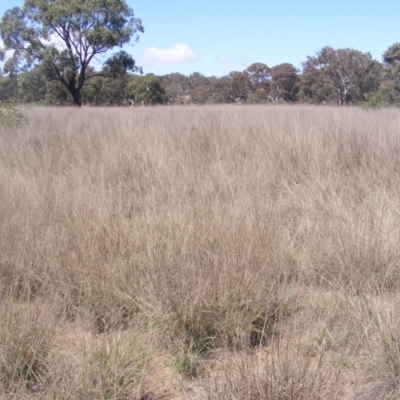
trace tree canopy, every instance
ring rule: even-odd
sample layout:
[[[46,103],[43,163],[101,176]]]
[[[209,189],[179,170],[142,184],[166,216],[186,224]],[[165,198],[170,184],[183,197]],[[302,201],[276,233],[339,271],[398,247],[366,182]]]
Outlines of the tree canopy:
[[[309,57],[303,64],[303,92],[312,99],[313,98],[329,97],[335,99],[339,105],[345,105],[362,99],[364,93],[375,89],[378,81],[379,69],[379,63],[373,60],[370,54],[351,49],[334,49],[330,47],[324,47],[319,51],[315,57]]]
[[[269,90],[269,82],[271,78],[271,70],[266,64],[260,63],[252,63],[244,72],[247,76],[249,82],[250,88],[254,91],[260,89]]]
[[[164,102],[165,92],[158,79],[153,75],[150,74],[145,76],[134,76],[131,80],[128,85],[128,92],[131,97],[133,97],[135,103],[138,104],[148,105],[161,104]]]
[[[271,100],[275,103],[281,100],[291,103],[297,101],[297,96],[299,89],[299,83],[300,79],[298,75],[299,71],[293,65],[288,63],[284,63],[271,68],[271,82],[269,96]]]
[[[337,49],[327,46],[322,48],[303,62],[300,70],[288,62],[272,66],[257,61],[241,71],[235,70],[224,76],[206,76],[196,71],[187,76],[177,73],[158,76],[151,74],[140,76],[142,70],[136,66],[135,60],[122,49],[129,42],[136,41],[144,30],[140,19],[135,18],[133,10],[127,6],[126,0],[25,0],[24,7],[7,10],[0,22],[0,34],[5,47],[0,49],[0,61],[6,59],[2,72],[0,68],[0,101],[65,105],[115,106],[165,104],[208,104],[231,103],[238,104],[299,103],[351,105],[359,104],[365,107],[379,107],[389,105],[400,105],[400,43],[394,43],[383,53],[381,62],[372,59],[371,54],[348,48]],[[117,47],[122,47],[115,54],[110,51]],[[101,67],[99,60],[105,57]]]
[[[386,50],[383,54],[383,70],[382,77],[378,92],[375,97],[379,99],[381,103],[387,104],[391,104],[400,105],[400,43],[395,43]]]
[[[115,76],[120,73],[137,70],[135,62],[131,56],[122,50],[104,63],[103,71],[99,72],[88,68],[90,64],[115,47],[121,47],[132,40],[137,41],[139,32],[144,32],[141,20],[134,17],[134,11],[126,5],[125,0],[25,0],[23,8],[16,7],[6,11],[0,23],[0,31],[6,50],[14,50],[14,56],[8,59],[4,67],[5,71],[14,73],[28,70],[39,65],[43,70],[47,80],[59,81],[69,93],[74,103],[79,106],[83,103],[81,94],[83,87],[89,84],[91,79],[98,76]]]

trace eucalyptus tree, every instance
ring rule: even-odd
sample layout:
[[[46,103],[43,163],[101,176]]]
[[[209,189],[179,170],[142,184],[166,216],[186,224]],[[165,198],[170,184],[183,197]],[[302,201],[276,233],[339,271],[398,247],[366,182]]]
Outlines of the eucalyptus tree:
[[[188,77],[182,74],[178,73],[173,73],[165,75],[159,77],[160,82],[164,89],[166,94],[166,98],[168,99],[168,103],[173,104],[184,104],[188,101],[190,97],[189,95],[191,87],[190,82]]]
[[[248,97],[252,90],[250,80],[248,75],[244,72],[232,71],[225,78],[229,79],[231,84],[230,93],[230,97],[234,103],[241,103],[246,102]]]
[[[98,77],[92,80],[92,84],[84,89],[82,93],[83,101],[85,104],[89,104],[93,106],[122,106],[128,104],[128,85],[133,75],[125,74],[115,79],[108,77]]]
[[[313,102],[323,100],[327,101],[334,99],[340,105],[344,105],[356,102],[363,99],[364,94],[375,90],[379,84],[380,64],[372,59],[370,53],[365,53],[352,49],[334,49],[330,47],[324,47],[319,51],[315,57],[308,57],[303,64],[303,71],[301,84],[303,96]]]
[[[16,98],[18,102],[28,103],[39,102],[45,102],[47,95],[47,82],[46,77],[40,67],[35,67],[30,70],[19,74],[18,79],[18,90]]]
[[[383,60],[383,66],[382,81],[379,88],[378,94],[382,98],[382,102],[399,105],[400,103],[400,43],[395,43],[386,50],[382,56]]]
[[[299,70],[291,64],[287,63],[283,63],[278,65],[271,68],[271,77],[270,90],[268,94],[269,99],[276,103],[282,100],[286,102],[292,103],[297,101],[297,97],[299,90],[299,75],[298,77]]]
[[[18,81],[17,76],[13,75],[4,76],[0,73],[0,102],[9,102],[14,100],[17,94],[18,90]]]
[[[129,96],[134,99],[135,104],[152,105],[157,104],[161,104],[166,102],[165,90],[161,85],[159,80],[155,75],[149,74],[145,76],[133,76],[131,80],[128,85],[128,90]]]
[[[260,63],[254,63],[248,67],[244,72],[248,79],[250,85],[250,89],[254,92],[259,89],[263,89],[267,91],[269,90],[269,86],[271,78],[271,69],[266,64]]]
[[[120,47],[132,41],[137,41],[139,37],[139,32],[144,32],[141,20],[134,17],[134,13],[124,0],[26,0],[22,8],[16,7],[6,11],[0,22],[0,32],[4,45],[4,50],[13,50],[13,56],[8,59],[4,66],[4,71],[27,71],[37,66],[41,67],[49,81],[59,81],[70,95],[75,105],[82,106],[82,90],[94,77],[103,76],[115,76],[120,73],[138,70],[132,57],[123,51],[115,54],[104,63],[101,73],[88,67],[115,47]]]

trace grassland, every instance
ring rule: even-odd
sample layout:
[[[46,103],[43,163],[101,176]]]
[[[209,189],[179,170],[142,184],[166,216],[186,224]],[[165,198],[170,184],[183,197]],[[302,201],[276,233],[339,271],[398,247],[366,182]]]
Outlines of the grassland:
[[[281,399],[400,399],[400,110],[363,110],[356,108],[261,106],[212,106],[108,109],[24,108],[28,123],[16,128],[0,128],[0,398],[5,399]]]

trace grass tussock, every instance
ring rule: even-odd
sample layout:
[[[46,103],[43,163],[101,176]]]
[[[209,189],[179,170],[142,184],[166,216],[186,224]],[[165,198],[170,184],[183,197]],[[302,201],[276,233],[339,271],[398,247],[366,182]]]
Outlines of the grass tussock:
[[[56,324],[54,312],[45,305],[32,303],[15,304],[11,299],[1,305],[0,312],[1,325],[0,330],[0,393],[12,392],[21,388],[28,389],[33,392],[40,391],[49,372],[49,359],[53,344]]]
[[[298,343],[294,346],[287,342],[283,343],[277,341],[269,351],[260,351],[250,355],[240,355],[231,360],[229,366],[223,366],[220,371],[214,372],[206,388],[207,398],[212,399],[244,399],[249,400],[263,399],[284,400],[307,399],[336,399],[343,395],[340,384],[340,372],[332,368],[330,364],[323,359],[323,352],[311,357],[307,356],[302,349],[302,344]]]
[[[400,113],[397,109],[369,110],[316,107],[217,106],[111,109],[25,108],[26,124],[0,127],[0,295],[1,299],[0,354],[0,394],[9,398],[43,398],[144,399],[179,398],[298,399],[398,397],[399,389],[398,335],[393,295],[400,287],[400,134]],[[265,350],[269,354],[261,363],[257,354]],[[65,326],[76,338],[72,347]],[[378,373],[380,364],[385,366],[385,373]],[[368,392],[360,390],[368,380]]]

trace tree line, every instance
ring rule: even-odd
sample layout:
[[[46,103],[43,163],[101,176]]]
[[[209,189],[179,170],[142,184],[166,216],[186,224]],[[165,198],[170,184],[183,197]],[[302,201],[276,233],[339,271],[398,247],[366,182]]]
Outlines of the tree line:
[[[234,71],[223,77],[208,77],[196,72],[188,76],[176,73],[159,76],[152,74],[143,75],[132,56],[121,50],[107,59],[99,70],[92,67],[93,62],[113,49],[138,40],[138,34],[145,32],[141,20],[135,17],[132,9],[127,6],[125,0],[71,0],[67,2],[59,0],[25,0],[23,8],[16,7],[6,11],[0,22],[0,34],[5,47],[0,50],[0,58],[5,59],[6,51],[12,51],[12,55],[7,58],[0,73],[0,102],[39,103],[57,105],[75,105],[108,106],[168,104],[273,103],[298,103],[352,105],[360,104],[370,107],[400,104],[400,43],[395,43],[384,52],[381,62],[372,59],[371,54],[352,49],[334,49],[327,46],[305,60],[299,69],[289,63],[272,66],[255,62],[243,71]]]

